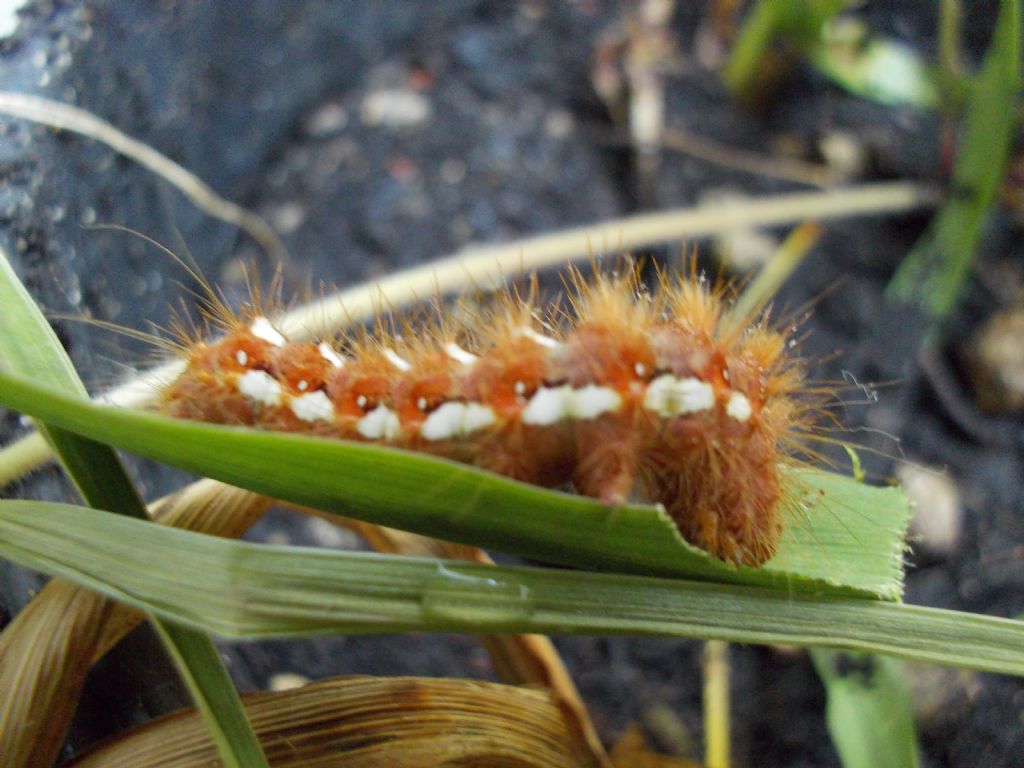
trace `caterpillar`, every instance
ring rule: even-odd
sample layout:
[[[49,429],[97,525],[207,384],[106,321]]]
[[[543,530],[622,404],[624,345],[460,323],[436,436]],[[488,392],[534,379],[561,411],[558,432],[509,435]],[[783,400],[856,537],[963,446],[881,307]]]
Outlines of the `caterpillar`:
[[[217,341],[189,340],[186,369],[160,393],[158,410],[174,417],[380,443],[462,462],[521,481],[549,487],[571,484],[577,492],[615,506],[637,497],[662,504],[686,540],[728,563],[757,566],[774,556],[783,526],[782,471],[813,421],[803,361],[792,355],[786,334],[764,322],[736,322],[723,284],[712,285],[691,266],[688,274],[661,274],[656,291],[646,291],[635,270],[585,277],[573,270],[566,281],[569,306],[545,311],[538,305],[535,279],[530,291],[506,290],[490,306],[456,322],[449,313],[405,321],[399,334],[384,324],[334,343],[291,341],[282,335],[259,306],[234,316],[221,304],[217,313],[225,331]]]

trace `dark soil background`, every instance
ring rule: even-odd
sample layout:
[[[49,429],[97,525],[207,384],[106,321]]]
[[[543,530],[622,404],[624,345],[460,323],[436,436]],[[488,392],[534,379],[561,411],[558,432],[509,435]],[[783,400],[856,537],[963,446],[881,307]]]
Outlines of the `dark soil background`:
[[[192,170],[223,195],[262,213],[279,229],[307,286],[352,284],[452,252],[468,242],[507,240],[638,211],[692,205],[707,192],[724,189],[755,196],[799,187],[666,151],[655,181],[640,193],[630,153],[590,82],[595,47],[625,8],[612,2],[266,2],[35,2],[22,8],[20,28],[0,42],[0,88],[44,95],[88,108]],[[949,470],[965,503],[962,525],[950,551],[930,551],[926,541],[910,559],[907,601],[1008,617],[1024,614],[1024,452],[1020,424],[1011,415],[979,422],[960,361],[976,327],[1013,295],[997,288],[1021,284],[1021,222],[1005,214],[991,220],[961,308],[944,329],[939,366],[951,383],[921,373],[912,352],[918,330],[890,313],[881,294],[889,278],[928,220],[923,215],[834,222],[779,299],[790,307],[818,298],[807,351],[835,355],[821,374],[836,379],[844,369],[861,381],[900,380],[868,408],[847,408],[842,418],[900,438],[862,440],[888,453]],[[233,296],[242,297],[239,265],[251,261],[266,275],[272,267],[252,243],[198,211],[150,174],[93,141],[4,118],[0,122],[0,246],[47,311],[91,316],[136,329],[167,321],[171,304],[195,288],[169,259],[127,234],[85,228],[91,223],[121,223],[195,257],[208,277]],[[761,114],[737,107],[696,54],[706,20],[705,3],[681,3],[673,23],[680,59],[666,86],[668,125],[766,155],[783,139],[813,154],[820,139],[841,130],[854,137],[869,158],[860,180],[903,178],[942,180],[948,169],[937,116],[877,105],[844,93],[808,70],[798,70]],[[556,638],[607,743],[638,719],[658,738],[657,713],[670,712],[690,732],[692,756],[700,755],[700,644],[680,640]],[[733,648],[736,765],[838,766],[825,726],[823,691],[804,653],[760,647]],[[1019,766],[1024,750],[1024,683],[1009,677],[911,667],[925,766]],[[410,635],[222,645],[231,670],[242,689],[264,688],[279,672],[321,677],[353,673],[493,677],[487,656],[470,637]],[[70,741],[73,749],[187,701],[151,633],[141,629],[94,670]],[[79,322],[54,322],[86,382],[99,389],[151,354],[144,346]],[[936,2],[864,2],[857,13],[874,31],[935,53]],[[315,521],[273,512],[252,534],[262,540],[356,546],[353,538]],[[40,578],[0,562],[0,627],[26,603]],[[5,495],[71,500],[70,486],[50,468],[5,491]],[[983,53],[997,4],[965,3],[968,59]],[[147,498],[183,483],[179,473],[127,459]],[[375,98],[396,88],[405,94],[401,125],[379,117]],[[16,414],[3,416],[2,441],[24,432]],[[893,473],[893,461],[879,458],[869,468],[882,479]],[[678,258],[678,243],[653,257]]]

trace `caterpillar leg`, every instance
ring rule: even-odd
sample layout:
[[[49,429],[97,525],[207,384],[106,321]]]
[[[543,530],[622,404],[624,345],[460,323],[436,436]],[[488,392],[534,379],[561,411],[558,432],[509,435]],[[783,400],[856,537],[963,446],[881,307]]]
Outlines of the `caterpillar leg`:
[[[511,424],[502,429],[493,431],[478,442],[473,452],[473,457],[469,462],[480,468],[520,481],[547,487],[558,486],[570,480],[574,463],[574,453],[571,431],[564,425],[555,425],[543,428],[532,428],[517,424]]]
[[[639,443],[636,431],[616,420],[601,420],[576,424],[576,443],[577,463],[572,479],[574,487],[580,494],[596,498],[607,504],[620,505],[626,502],[632,491],[638,475]]]
[[[758,566],[771,558],[777,550],[783,526],[781,506],[781,480],[776,451],[765,435],[755,432],[744,439],[733,438],[728,451],[719,450],[713,439],[690,444],[686,451],[674,451],[672,471],[657,471],[648,481],[651,497],[662,503],[686,540],[722,559],[739,565]]]

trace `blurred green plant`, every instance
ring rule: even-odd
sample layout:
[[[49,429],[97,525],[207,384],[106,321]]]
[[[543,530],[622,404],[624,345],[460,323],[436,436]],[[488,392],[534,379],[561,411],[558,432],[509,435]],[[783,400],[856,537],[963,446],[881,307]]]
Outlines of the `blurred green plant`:
[[[991,43],[980,71],[974,80],[964,111],[962,134],[952,178],[950,197],[934,218],[927,230],[900,265],[887,290],[890,300],[918,308],[936,322],[946,317],[955,306],[963,283],[970,271],[987,216],[998,198],[1011,147],[1020,125],[1021,115],[1016,107],[1021,85],[1021,16],[1019,0],[1003,0]]]
[[[917,52],[898,41],[873,37],[864,25],[853,18],[840,15],[848,3],[844,0],[760,0],[754,7],[740,31],[722,75],[725,84],[737,99],[749,103],[767,100],[775,77],[797,61],[806,60],[842,88],[865,98],[889,105],[910,105],[922,108],[936,107],[940,101],[933,74]]]
[[[845,768],[874,768],[879,765],[894,768],[915,768],[919,765],[918,746],[910,699],[904,683],[903,665],[899,661],[885,656],[832,651],[825,649],[813,649],[810,654],[815,668],[826,689],[827,699],[827,722],[834,743]]]

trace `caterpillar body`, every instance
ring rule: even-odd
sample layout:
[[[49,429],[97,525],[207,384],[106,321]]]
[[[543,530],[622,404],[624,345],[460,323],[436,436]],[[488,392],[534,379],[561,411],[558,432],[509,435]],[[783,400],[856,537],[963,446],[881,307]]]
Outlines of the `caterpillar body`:
[[[747,327],[733,321],[723,290],[694,275],[662,278],[657,292],[646,292],[635,275],[598,275],[588,282],[576,271],[568,282],[570,309],[539,312],[534,296],[507,291],[487,310],[453,328],[450,318],[408,322],[400,337],[381,328],[336,343],[288,341],[259,310],[226,319],[226,332],[218,341],[189,343],[186,370],[162,392],[159,409],[171,416],[384,444],[452,459],[525,482],[551,487],[571,483],[577,492],[615,506],[634,496],[663,504],[685,538],[726,562],[760,565],[776,552],[783,523],[781,472],[811,420],[803,364],[789,354],[786,335],[760,322]]]

